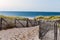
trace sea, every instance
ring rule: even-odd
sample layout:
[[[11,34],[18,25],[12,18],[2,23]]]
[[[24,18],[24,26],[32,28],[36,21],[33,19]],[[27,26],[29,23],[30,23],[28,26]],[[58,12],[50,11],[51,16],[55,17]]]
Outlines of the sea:
[[[0,11],[0,15],[12,16],[20,16],[27,17],[31,17],[42,16],[60,16],[60,12],[33,12],[21,11]]]

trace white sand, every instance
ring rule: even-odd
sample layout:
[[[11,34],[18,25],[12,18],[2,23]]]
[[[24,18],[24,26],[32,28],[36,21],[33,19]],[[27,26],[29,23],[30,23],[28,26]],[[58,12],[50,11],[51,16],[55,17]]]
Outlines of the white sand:
[[[39,40],[38,36],[39,34],[39,27],[37,25],[36,27],[24,28],[14,28],[5,30],[1,30],[0,33],[0,40]]]

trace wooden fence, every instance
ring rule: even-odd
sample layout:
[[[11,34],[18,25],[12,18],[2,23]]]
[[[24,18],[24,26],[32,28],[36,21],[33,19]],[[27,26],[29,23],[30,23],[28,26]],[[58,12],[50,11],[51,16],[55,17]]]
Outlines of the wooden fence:
[[[39,25],[39,38],[42,40],[45,35],[50,29],[51,28],[46,29],[48,28],[42,26],[44,25],[42,24],[46,25],[43,23],[39,21],[34,20],[34,24],[32,21],[32,20],[27,19],[26,22],[26,26],[21,22],[19,20],[21,19],[14,19],[14,23],[16,28],[18,26],[16,24],[17,22],[22,25],[22,27],[30,27],[29,24],[30,22],[31,26],[34,26]],[[53,24],[54,26],[54,40],[57,40],[57,24],[56,22]],[[4,21],[9,27],[9,23],[7,22],[8,20],[3,19],[5,18],[0,18],[0,29],[1,31],[3,27],[2,26],[3,23],[1,22]],[[48,26],[46,27],[50,27],[50,25]],[[48,23],[46,24],[47,25],[48,25]],[[32,25],[32,23],[33,23],[33,24]],[[53,26],[52,26],[52,27],[53,27]]]
[[[40,29],[39,34],[39,38],[42,40],[43,40],[43,38],[50,30],[54,30],[54,35],[53,33],[54,37],[54,40],[57,40],[57,22],[48,22],[42,21],[44,22],[39,21],[39,31]],[[48,38],[47,40],[49,40]],[[51,35],[51,37],[52,37],[52,36]],[[44,38],[44,40],[45,40],[45,39]]]
[[[30,27],[30,26],[32,27],[32,26],[36,26],[38,24],[36,20],[30,20],[28,18],[25,21],[21,22],[22,20],[16,18],[16,19],[14,19],[14,23],[15,25],[14,26],[17,27],[17,21],[22,27]],[[5,19],[4,18],[0,18],[0,31],[3,28],[2,26],[3,24],[2,22],[4,21],[7,24],[7,26],[9,26],[8,20]],[[26,23],[24,24],[24,22]],[[32,23],[34,23],[33,25]],[[25,25],[25,24],[27,24]],[[34,21],[34,22],[33,22]],[[30,25],[29,25],[30,24]]]

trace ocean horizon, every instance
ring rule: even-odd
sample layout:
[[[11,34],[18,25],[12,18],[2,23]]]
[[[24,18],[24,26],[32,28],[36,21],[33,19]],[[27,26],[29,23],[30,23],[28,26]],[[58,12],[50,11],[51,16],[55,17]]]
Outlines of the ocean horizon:
[[[0,11],[0,15],[12,16],[20,16],[27,17],[31,17],[42,16],[60,16],[60,12],[27,12],[15,11]]]

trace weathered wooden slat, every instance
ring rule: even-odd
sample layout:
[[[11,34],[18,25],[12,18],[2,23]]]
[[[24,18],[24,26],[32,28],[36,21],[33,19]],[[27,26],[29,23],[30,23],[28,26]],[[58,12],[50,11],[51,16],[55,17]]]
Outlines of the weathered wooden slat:
[[[8,21],[3,18],[2,19],[2,20],[2,21],[6,22],[6,23],[9,27],[9,23],[7,22]]]
[[[29,27],[28,21],[30,20],[27,18],[26,23],[26,27]]]
[[[30,19],[29,22],[31,25],[32,27],[33,25],[31,20]]]
[[[2,30],[2,18],[0,18],[0,30]]]
[[[57,40],[57,22],[55,22],[54,27],[54,40]]]
[[[15,27],[16,25],[16,21],[17,21],[23,26],[21,27],[26,27],[18,20],[20,19],[15,19]]]

